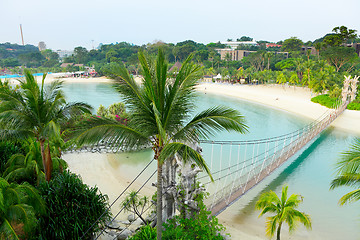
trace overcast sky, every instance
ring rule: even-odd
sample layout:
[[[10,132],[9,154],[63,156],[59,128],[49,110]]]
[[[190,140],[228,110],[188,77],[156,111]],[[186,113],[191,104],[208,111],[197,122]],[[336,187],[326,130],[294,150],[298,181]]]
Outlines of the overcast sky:
[[[0,0],[0,42],[22,43],[18,24],[22,24],[25,44],[37,45],[39,41],[44,41],[48,47],[54,50],[61,49],[71,50],[77,46],[83,46],[89,49],[102,43],[112,43],[124,41],[140,45],[159,40],[174,43],[190,39],[199,42],[206,43],[239,38],[244,35],[252,37],[256,40],[280,41],[295,36],[305,41],[314,40],[330,32],[336,26],[344,25],[352,29],[360,30],[360,0],[228,0],[125,0]]]

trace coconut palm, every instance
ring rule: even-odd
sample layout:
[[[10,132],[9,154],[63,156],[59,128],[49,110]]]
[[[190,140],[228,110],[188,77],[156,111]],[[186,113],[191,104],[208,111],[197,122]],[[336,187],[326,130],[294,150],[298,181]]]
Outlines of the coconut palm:
[[[52,166],[51,149],[49,145],[49,141],[53,141],[58,142],[62,131],[70,120],[78,115],[91,112],[91,107],[84,103],[66,103],[64,94],[61,89],[62,85],[62,81],[54,81],[46,85],[45,84],[46,73],[42,78],[42,82],[39,86],[34,77],[29,70],[24,70],[25,78],[19,80],[19,89],[15,90],[8,86],[0,86],[0,138],[5,139],[27,139],[30,137],[35,138],[40,145],[43,167],[45,174],[46,180],[49,181],[51,177]]]
[[[339,203],[342,205],[356,201],[360,200],[360,187],[359,189],[360,183],[360,139],[358,138],[352,146],[351,144],[350,150],[344,153],[343,153],[342,157],[337,164],[338,175],[331,183],[331,190],[338,187],[343,186],[355,187],[356,189],[346,194],[340,198]]]
[[[195,87],[200,76],[200,67],[191,63],[191,56],[184,62],[175,78],[168,79],[168,67],[163,53],[160,49],[156,59],[146,56],[143,52],[139,51],[139,59],[143,72],[142,84],[138,85],[123,65],[112,68],[107,74],[114,80],[114,87],[121,95],[127,108],[130,112],[129,121],[126,126],[107,119],[95,118],[85,121],[82,127],[78,129],[77,138],[79,144],[95,143],[105,139],[109,142],[123,146],[124,148],[133,149],[137,147],[152,146],[157,165],[157,239],[161,239],[162,217],[162,187],[163,181],[162,174],[164,162],[176,155],[184,162],[192,161],[209,174],[211,174],[202,156],[189,145],[198,142],[200,138],[206,139],[219,130],[234,130],[241,133],[247,131],[243,116],[235,110],[224,107],[213,107],[194,116],[193,111],[195,107]]]
[[[276,231],[277,240],[280,240],[280,233],[282,225],[284,222],[288,224],[290,233],[294,231],[297,226],[297,222],[302,223],[306,228],[311,229],[311,221],[310,217],[306,214],[297,210],[296,209],[303,200],[302,196],[297,194],[293,194],[287,199],[288,186],[284,186],[282,189],[281,199],[277,196],[275,192],[271,191],[262,194],[256,204],[256,209],[262,210],[259,217],[267,213],[274,213],[275,215],[267,218],[266,227],[266,233],[271,237],[273,237]]]
[[[0,179],[0,239],[10,239],[8,240],[24,238],[28,239],[28,236],[35,230],[37,223],[37,218],[36,214],[44,213],[45,207],[44,203],[36,189],[27,183],[19,185],[13,183],[9,184],[5,179],[1,178]]]

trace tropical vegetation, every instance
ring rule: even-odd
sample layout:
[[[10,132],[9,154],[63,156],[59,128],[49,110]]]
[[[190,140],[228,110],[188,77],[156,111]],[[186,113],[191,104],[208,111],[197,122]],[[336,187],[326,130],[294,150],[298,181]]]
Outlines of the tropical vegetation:
[[[299,223],[303,224],[306,228],[311,229],[311,221],[310,216],[296,209],[303,200],[302,196],[297,194],[293,194],[288,198],[288,186],[284,186],[282,190],[280,199],[273,191],[266,192],[261,195],[259,199],[256,203],[256,209],[262,210],[259,217],[264,215],[268,213],[273,213],[274,215],[270,217],[267,217],[266,228],[266,233],[269,237],[273,237],[276,233],[276,239],[280,240],[280,235],[282,226],[284,223],[288,224],[290,234],[294,231]]]
[[[0,134],[0,139],[26,140],[32,137],[40,145],[42,164],[42,168],[45,174],[45,180],[50,181],[53,168],[53,158],[60,157],[59,153],[54,156],[55,150],[51,149],[62,144],[61,135],[66,129],[67,123],[78,115],[91,112],[91,107],[87,104],[78,102],[74,103],[66,103],[63,91],[61,90],[62,82],[57,80],[45,85],[46,74],[43,76],[41,84],[38,85],[36,79],[29,70],[24,70],[25,79],[19,79],[19,89],[13,89],[9,84],[1,84],[0,89],[0,123],[1,127]]]

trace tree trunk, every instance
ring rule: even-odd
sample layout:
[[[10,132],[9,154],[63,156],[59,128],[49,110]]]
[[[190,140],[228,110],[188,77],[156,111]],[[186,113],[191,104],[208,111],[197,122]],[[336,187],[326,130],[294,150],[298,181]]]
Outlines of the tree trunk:
[[[163,202],[164,206],[163,213],[163,220],[164,222],[174,217],[176,206],[175,208],[176,188],[176,162],[175,158],[173,158],[166,160],[166,162],[162,165],[164,166],[163,173],[164,173],[163,178]]]
[[[46,170],[45,177],[47,182],[49,182],[51,178],[52,168],[52,160],[50,150],[50,148],[48,144],[45,151],[46,166],[47,172]]]
[[[277,229],[277,240],[280,240],[280,235],[281,227],[281,223],[280,223]]]
[[[157,240],[161,240],[162,236],[162,195],[162,163],[161,165],[158,159],[157,174],[157,212],[156,210],[157,218]]]
[[[41,154],[43,166],[44,172],[46,177],[47,174],[47,171],[46,166],[47,168],[46,161],[45,151],[44,144],[45,140],[39,140],[41,148]]]

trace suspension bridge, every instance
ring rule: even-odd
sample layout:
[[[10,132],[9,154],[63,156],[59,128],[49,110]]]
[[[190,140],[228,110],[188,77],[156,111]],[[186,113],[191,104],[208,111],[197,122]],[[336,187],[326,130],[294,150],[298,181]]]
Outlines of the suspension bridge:
[[[290,133],[279,136],[256,140],[240,141],[200,141],[199,146],[209,154],[208,164],[213,177],[214,181],[210,181],[208,176],[203,173],[196,178],[210,195],[204,202],[213,215],[217,215],[224,210],[271,174],[300,150],[302,149],[312,141],[334,121],[337,117],[341,115],[346,108],[349,102],[355,98],[351,91],[345,89],[343,92],[343,101],[335,109],[329,110],[318,119],[300,129]],[[108,210],[118,201],[137,179],[140,175],[144,173],[154,160],[152,160],[120,195],[115,200],[110,206]],[[155,170],[136,192],[140,192],[144,185],[156,174]],[[111,221],[115,220],[125,207],[122,207]],[[95,239],[97,239],[105,232],[104,228]],[[163,190],[165,196],[171,187]],[[121,234],[125,229],[123,229],[117,234]],[[163,206],[163,211],[164,209],[168,206]],[[148,209],[152,208],[151,204]],[[116,235],[114,239],[118,239]],[[195,183],[195,177],[193,182]]]

